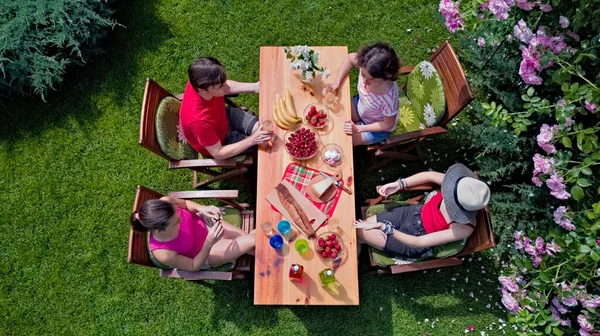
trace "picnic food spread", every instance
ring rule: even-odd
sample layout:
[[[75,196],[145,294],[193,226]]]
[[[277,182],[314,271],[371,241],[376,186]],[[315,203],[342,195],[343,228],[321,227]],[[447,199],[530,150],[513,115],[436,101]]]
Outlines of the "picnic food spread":
[[[296,224],[296,226],[306,234],[306,236],[311,237],[315,235],[315,232],[308,218],[303,210],[298,203],[290,193],[288,189],[280,183],[274,188],[277,190],[277,194],[281,203],[291,216],[291,220]]]
[[[334,148],[330,150],[324,152],[324,158],[328,164],[332,166],[338,163],[341,158],[341,154],[340,153],[337,149]]]
[[[328,116],[326,112],[322,109],[321,109],[317,111],[317,107],[314,105],[310,105],[310,107],[308,111],[305,116],[305,121],[315,128],[319,128],[323,127],[326,123]]]
[[[301,122],[301,119],[297,115],[292,103],[291,93],[287,89],[285,95],[286,96],[282,97],[278,94],[276,94],[276,102],[274,108],[273,106],[272,115],[273,119],[276,125],[282,129],[286,130],[292,126]]]

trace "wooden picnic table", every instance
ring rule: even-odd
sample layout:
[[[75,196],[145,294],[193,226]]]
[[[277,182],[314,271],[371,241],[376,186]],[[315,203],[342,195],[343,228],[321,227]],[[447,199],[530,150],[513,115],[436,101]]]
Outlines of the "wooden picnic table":
[[[272,209],[270,204],[265,198],[281,180],[289,163],[296,162],[317,170],[328,172],[333,170],[320,158],[320,148],[326,143],[335,143],[341,146],[344,155],[343,161],[337,168],[342,170],[344,184],[354,192],[354,177],[352,144],[351,137],[343,132],[343,122],[350,119],[350,92],[349,81],[347,78],[338,90],[338,102],[329,114],[331,125],[318,132],[320,137],[319,152],[315,157],[305,161],[297,161],[288,154],[284,147],[283,137],[286,131],[279,128],[274,124],[275,146],[269,150],[259,149],[258,153],[257,174],[256,248],[254,304],[259,305],[359,305],[356,245],[356,234],[353,225],[355,218],[355,208],[354,193],[350,194],[342,191],[336,208],[328,221],[317,230],[317,235],[336,228],[344,243],[343,261],[335,271],[335,276],[338,282],[333,289],[322,286],[319,277],[319,272],[329,267],[314,251],[315,239],[308,239],[311,251],[302,257],[294,248],[294,241],[288,242],[280,252],[272,248],[261,227],[261,223],[270,222],[275,230],[278,222],[282,219],[282,215]],[[272,120],[271,112],[275,102],[276,93],[282,95],[289,88],[297,114],[301,117],[304,109],[309,103],[323,103],[322,89],[334,81],[340,65],[347,55],[347,47],[310,47],[322,53],[318,64],[324,66],[333,74],[325,80],[319,74],[310,85],[313,89],[313,94],[304,89],[299,79],[300,71],[290,69],[290,61],[283,52],[283,47],[260,47],[260,80],[259,117],[261,121]],[[297,263],[304,266],[304,281],[300,283],[290,281],[288,275],[291,265]],[[298,237],[303,238],[302,234],[298,232]]]

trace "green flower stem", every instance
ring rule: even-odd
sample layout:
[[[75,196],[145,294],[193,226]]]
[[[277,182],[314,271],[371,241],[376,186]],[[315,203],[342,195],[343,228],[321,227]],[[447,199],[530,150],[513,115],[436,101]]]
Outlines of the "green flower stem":
[[[565,67],[565,64],[572,68],[573,66],[567,62],[557,59],[557,63],[566,71],[571,74],[579,77],[582,79],[590,85],[596,90],[599,90],[598,87],[577,71],[572,71]]]

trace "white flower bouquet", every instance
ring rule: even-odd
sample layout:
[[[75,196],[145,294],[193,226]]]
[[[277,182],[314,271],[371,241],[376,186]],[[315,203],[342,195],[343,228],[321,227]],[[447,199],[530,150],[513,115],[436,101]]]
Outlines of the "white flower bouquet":
[[[315,72],[320,72],[326,79],[330,74],[326,68],[318,66],[318,62],[320,55],[320,53],[309,48],[305,45],[298,45],[293,48],[285,47],[283,51],[286,55],[286,58],[292,59],[291,60],[290,68],[302,71],[300,78],[310,82],[315,76]]]

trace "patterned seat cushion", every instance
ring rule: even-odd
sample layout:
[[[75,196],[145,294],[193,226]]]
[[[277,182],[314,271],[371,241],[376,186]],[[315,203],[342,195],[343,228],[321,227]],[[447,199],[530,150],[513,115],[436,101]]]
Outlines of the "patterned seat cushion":
[[[174,97],[169,96],[162,99],[159,104],[156,113],[156,135],[159,146],[163,152],[170,158],[174,160],[178,160],[193,159],[197,158],[197,153],[187,142],[180,127],[179,120],[179,113],[181,102]]]
[[[426,260],[426,258],[419,258],[403,259],[397,258],[371,247],[368,248],[378,266],[383,267],[394,265],[399,265],[411,263],[419,261]],[[438,259],[448,258],[459,253],[466,245],[467,239],[460,240],[441,245],[435,247],[433,253],[433,258]],[[367,216],[372,216],[382,211],[386,211],[397,207],[407,205],[407,202],[399,201],[383,204],[379,204],[369,207],[366,212]],[[436,192],[431,192],[428,196],[424,198],[423,203],[430,199]]]
[[[443,116],[445,112],[446,103],[444,90],[441,79],[432,63],[427,61],[421,61],[409,75],[406,90],[406,96],[399,96],[399,111],[400,115],[398,125],[391,135],[395,135],[435,126]]]
[[[241,212],[236,209],[227,207],[222,209],[223,213],[223,220],[239,228],[242,228],[242,219]],[[234,270],[238,261],[234,261],[211,269],[202,268],[201,270],[206,271],[211,271],[230,272]],[[150,250],[149,241],[150,233],[147,233],[147,247],[149,254],[150,259],[156,267],[163,269],[174,269],[171,267],[163,264],[158,261]]]

